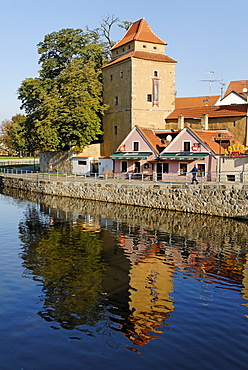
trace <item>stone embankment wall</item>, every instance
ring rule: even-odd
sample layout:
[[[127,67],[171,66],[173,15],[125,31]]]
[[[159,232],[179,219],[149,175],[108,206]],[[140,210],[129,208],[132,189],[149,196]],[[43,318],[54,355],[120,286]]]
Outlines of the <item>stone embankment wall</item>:
[[[138,206],[168,210],[229,217],[248,216],[248,185],[206,185],[202,186],[172,185],[167,184],[155,185],[146,185],[115,183],[94,183],[72,182],[62,182],[43,180],[39,180],[35,181],[30,179],[20,178],[5,175],[0,179],[4,187],[8,187],[36,193],[66,197],[94,200],[105,202]]]

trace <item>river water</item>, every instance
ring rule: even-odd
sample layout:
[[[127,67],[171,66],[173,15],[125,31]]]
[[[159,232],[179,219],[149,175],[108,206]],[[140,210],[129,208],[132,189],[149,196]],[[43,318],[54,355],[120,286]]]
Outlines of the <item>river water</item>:
[[[177,213],[69,199],[34,195],[7,190],[0,197],[1,222],[0,227],[0,334],[1,344],[0,355],[1,369],[155,369],[247,369],[248,351],[248,245],[248,223],[227,219]]]

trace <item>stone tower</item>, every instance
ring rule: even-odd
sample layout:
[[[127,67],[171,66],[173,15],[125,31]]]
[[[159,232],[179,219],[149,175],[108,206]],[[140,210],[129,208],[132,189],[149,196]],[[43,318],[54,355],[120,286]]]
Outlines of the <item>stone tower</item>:
[[[150,28],[144,18],[132,24],[124,36],[111,50],[112,55],[111,60],[108,64],[103,67],[103,102],[109,106],[103,119],[103,127],[104,135],[103,154],[107,156],[113,154],[123,140],[135,125],[148,128],[165,129],[165,117],[175,108],[175,69],[176,61],[168,57],[165,53],[165,47],[166,43],[155,34]]]

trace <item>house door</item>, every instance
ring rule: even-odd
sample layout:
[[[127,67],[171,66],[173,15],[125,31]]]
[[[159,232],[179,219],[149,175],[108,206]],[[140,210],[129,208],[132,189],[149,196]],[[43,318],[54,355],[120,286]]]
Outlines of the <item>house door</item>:
[[[157,180],[162,180],[162,174],[163,168],[162,163],[157,163],[156,171],[157,173]]]

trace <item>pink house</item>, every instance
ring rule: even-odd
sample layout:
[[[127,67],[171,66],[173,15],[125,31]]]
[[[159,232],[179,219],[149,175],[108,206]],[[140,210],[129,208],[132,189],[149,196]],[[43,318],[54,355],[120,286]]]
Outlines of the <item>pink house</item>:
[[[179,132],[175,133],[171,131],[157,130],[148,129],[135,126],[132,130],[120,145],[115,153],[111,155],[111,158],[114,159],[114,173],[138,173],[151,174],[157,171],[157,162],[160,154],[166,146],[166,138],[164,141],[161,137],[165,137],[171,134],[175,137]]]
[[[233,137],[229,131],[225,129],[207,130],[193,130],[190,126],[178,131],[170,130],[159,130],[147,129],[135,126],[119,147],[117,151],[111,156],[115,163],[114,168],[114,173],[131,173],[156,174],[157,180],[163,180],[167,178],[169,173],[175,176],[184,176],[188,173],[196,166],[201,176],[208,174],[211,176],[220,169],[220,157],[225,155],[225,151],[233,142],[238,143]]]

